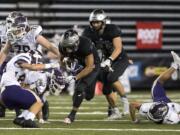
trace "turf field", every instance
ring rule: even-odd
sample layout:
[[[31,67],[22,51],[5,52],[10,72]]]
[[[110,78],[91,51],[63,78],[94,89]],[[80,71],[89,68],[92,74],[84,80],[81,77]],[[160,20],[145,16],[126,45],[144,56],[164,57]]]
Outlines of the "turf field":
[[[63,121],[64,117],[68,114],[71,108],[71,97],[67,95],[60,96],[49,96],[48,98],[50,105],[50,114],[49,123],[39,125],[42,128],[32,129],[20,128],[12,123],[13,118],[15,117],[15,113],[12,111],[6,111],[6,118],[0,118],[0,135],[120,135],[154,135],[180,135],[180,125],[160,125],[149,122],[145,119],[141,119],[141,124],[134,124],[130,122],[129,116],[124,116],[121,120],[109,121],[106,120],[107,116],[107,103],[104,96],[97,96],[90,102],[84,101],[77,116],[77,120],[73,124],[69,125],[64,124]],[[146,102],[150,101],[150,93],[144,92],[138,91],[140,92],[133,92],[128,95],[130,101],[135,101],[135,100],[139,101]],[[180,102],[180,91],[169,91],[168,96],[175,102]],[[120,100],[118,98],[120,109],[121,110]]]

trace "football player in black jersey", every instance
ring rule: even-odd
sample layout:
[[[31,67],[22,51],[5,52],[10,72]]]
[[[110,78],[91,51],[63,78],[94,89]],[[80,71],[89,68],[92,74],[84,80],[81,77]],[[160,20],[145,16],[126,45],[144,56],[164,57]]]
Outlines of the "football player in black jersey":
[[[75,120],[75,116],[84,98],[87,100],[91,100],[94,97],[95,87],[100,68],[100,60],[98,56],[98,54],[94,45],[88,38],[84,37],[78,35],[77,31],[76,31],[72,29],[68,29],[62,36],[59,45],[59,50],[61,57],[61,63],[63,63],[63,57],[67,57],[73,60],[74,59],[78,60],[80,65],[84,67],[76,76],[70,76],[66,78],[67,82],[69,79],[69,81],[73,79],[76,81],[75,86],[75,91],[73,97],[73,107],[66,119],[65,117],[64,123],[70,124],[71,123]]]
[[[123,47],[121,35],[121,31],[120,31],[119,27],[113,24],[106,24],[106,19],[107,17],[105,13],[102,9],[96,9],[90,14],[89,18],[90,26],[89,26],[84,30],[83,35],[89,38],[94,42],[99,54],[99,56],[101,60],[101,68],[102,66],[100,73],[100,81],[102,81],[104,85],[103,92],[106,96],[109,102],[112,107],[116,108],[116,104],[113,95],[112,89],[115,89],[120,95],[125,108],[129,107],[129,103],[125,93],[123,85],[118,81],[118,78],[122,75],[129,64],[129,61],[126,53]],[[130,110],[122,110],[126,112]],[[111,118],[114,119],[116,118]]]

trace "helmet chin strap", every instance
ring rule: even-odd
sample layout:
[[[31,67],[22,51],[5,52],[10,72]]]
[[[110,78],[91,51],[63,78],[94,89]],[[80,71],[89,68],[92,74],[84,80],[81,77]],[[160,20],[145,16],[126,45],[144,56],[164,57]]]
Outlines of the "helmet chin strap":
[[[105,25],[106,24],[102,24],[100,30],[98,32],[99,35],[102,35],[104,33]]]
[[[100,28],[97,30],[91,25],[90,25],[92,29],[98,33],[98,35],[102,35],[104,32],[104,31],[106,24],[103,22]]]

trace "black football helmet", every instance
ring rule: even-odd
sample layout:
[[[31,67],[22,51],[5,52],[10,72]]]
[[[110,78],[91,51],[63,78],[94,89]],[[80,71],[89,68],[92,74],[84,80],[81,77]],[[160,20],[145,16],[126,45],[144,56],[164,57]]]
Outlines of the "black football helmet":
[[[60,40],[59,47],[59,48],[63,48],[67,53],[71,53],[78,50],[79,42],[79,36],[77,32],[78,31],[72,30],[74,29],[70,29],[65,32],[64,33],[61,38]]]

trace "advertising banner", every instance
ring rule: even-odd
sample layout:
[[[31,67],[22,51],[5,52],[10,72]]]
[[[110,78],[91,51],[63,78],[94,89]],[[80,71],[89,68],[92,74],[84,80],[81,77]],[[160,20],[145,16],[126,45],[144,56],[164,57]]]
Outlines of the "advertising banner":
[[[162,45],[162,26],[161,22],[137,22],[136,25],[137,34],[136,39],[136,45],[137,49],[161,49]]]

